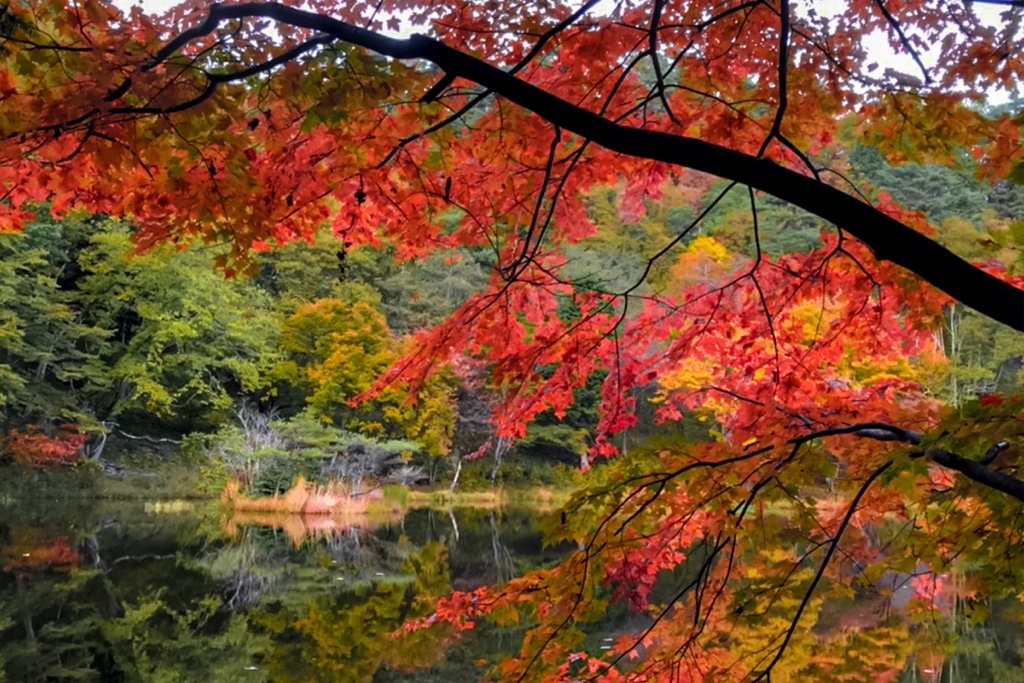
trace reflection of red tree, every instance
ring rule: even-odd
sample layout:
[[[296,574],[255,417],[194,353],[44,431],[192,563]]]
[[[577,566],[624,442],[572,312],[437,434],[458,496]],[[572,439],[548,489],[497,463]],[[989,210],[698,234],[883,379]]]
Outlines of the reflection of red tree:
[[[71,545],[66,536],[47,536],[37,530],[14,530],[11,543],[0,549],[0,564],[4,571],[20,574],[48,571],[66,572],[74,568],[79,560],[79,554]]]
[[[916,667],[923,681],[935,681],[940,680],[945,659],[945,655],[940,651],[936,650],[926,651],[916,656]]]
[[[39,469],[49,467],[69,466],[77,461],[82,447],[89,436],[79,431],[75,424],[64,424],[54,437],[46,435],[37,425],[31,425],[19,430],[15,430],[9,433],[3,442],[3,450],[10,454],[15,461]]]
[[[927,609],[939,609],[948,613],[948,602],[940,599],[947,583],[948,575],[930,572],[912,577],[910,584],[914,591],[914,598],[921,600]]]
[[[402,629],[390,635],[395,641],[393,646],[384,649],[383,662],[388,668],[399,672],[408,673],[424,670],[444,662],[450,648],[460,640],[461,632],[447,624],[443,624],[434,629],[408,630]]]

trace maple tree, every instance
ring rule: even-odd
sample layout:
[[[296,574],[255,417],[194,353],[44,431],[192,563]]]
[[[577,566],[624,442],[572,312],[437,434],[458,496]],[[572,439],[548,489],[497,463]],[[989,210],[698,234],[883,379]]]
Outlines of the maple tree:
[[[615,456],[647,390],[661,421],[708,420],[715,438],[703,444],[651,444],[603,466],[549,534],[581,548],[557,568],[446,601],[433,618],[465,627],[477,616],[511,620],[526,611],[535,625],[505,672],[560,680],[588,671],[607,680],[767,679],[809,626],[805,614],[828,595],[848,592],[851,565],[868,576],[923,563],[936,573],[964,553],[1001,577],[1023,549],[1012,522],[1024,485],[1012,472],[1022,401],[988,396],[953,413],[926,386],[944,362],[934,334],[954,299],[1015,330],[1024,330],[1024,293],[1010,263],[970,263],[940,244],[925,216],[851,179],[837,139],[851,136],[895,162],[957,163],[966,151],[981,175],[1000,178],[1020,171],[1019,120],[975,107],[995,88],[1015,88],[1023,70],[1017,21],[991,29],[976,8],[993,3],[851,0],[831,17],[786,0],[550,3],[449,3],[422,1],[182,4],[158,19],[136,9],[127,15],[98,0],[8,0],[0,15],[1,225],[16,230],[45,201],[58,216],[78,208],[134,218],[138,248],[202,239],[231,245],[221,264],[229,273],[252,267],[254,253],[315,236],[328,223],[345,248],[386,244],[403,260],[461,247],[492,250],[494,264],[488,284],[410,346],[364,398],[402,384],[415,388],[436,368],[464,353],[484,363],[502,398],[493,418],[497,439],[521,438],[531,420],[547,410],[561,417],[590,377],[602,375],[600,414],[590,455]],[[720,177],[725,188],[650,252],[633,282],[615,290],[572,273],[571,250],[600,235],[585,202],[594,187],[622,183],[618,212],[633,225],[668,193],[679,193],[684,168]],[[580,625],[597,618],[614,598],[651,613],[652,627],[600,654],[579,652]],[[761,246],[767,209],[777,199],[797,207],[826,226],[816,248],[769,255]],[[722,245],[696,239],[685,253],[681,246],[714,210],[739,196],[754,257],[736,265]],[[865,54],[863,37],[879,31],[918,66],[920,75],[881,71]],[[674,599],[651,601],[658,577],[690,567]],[[980,596],[1000,595],[1015,575],[971,587]],[[942,59],[929,67],[922,56],[926,45],[942,45]],[[403,24],[426,33],[392,37]]]
[[[57,435],[48,435],[36,425],[31,425],[23,429],[11,431],[3,441],[3,451],[17,462],[36,468],[56,467],[72,465],[79,460],[82,449],[89,435],[79,432],[75,425],[64,425]]]

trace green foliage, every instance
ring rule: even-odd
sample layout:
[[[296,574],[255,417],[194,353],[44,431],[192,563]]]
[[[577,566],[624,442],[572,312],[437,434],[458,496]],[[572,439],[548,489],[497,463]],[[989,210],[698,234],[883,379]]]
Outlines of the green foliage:
[[[732,254],[750,257],[756,256],[759,241],[761,253],[773,257],[789,253],[799,253],[809,251],[820,246],[822,231],[830,227],[819,218],[768,195],[757,195],[755,199],[758,223],[758,242],[754,241],[753,224],[750,211],[750,200],[747,189],[737,186],[726,191],[727,183],[719,180],[701,198],[702,210],[710,209],[707,215],[700,223],[690,239],[700,234],[711,235]],[[712,209],[712,204],[724,191],[724,195]]]
[[[78,284],[78,300],[86,316],[115,334],[102,355],[110,361],[112,378],[118,385],[118,396],[111,411],[113,415],[134,409],[177,422],[186,427],[219,423],[233,403],[232,392],[257,392],[266,385],[266,374],[275,360],[277,330],[271,315],[269,299],[243,280],[226,280],[214,268],[214,253],[200,249],[176,251],[166,246],[130,259],[132,247],[129,230],[116,224],[93,237],[78,259],[84,273]]]
[[[377,439],[396,440],[384,450],[444,457],[455,417],[450,407],[455,380],[444,373],[425,387],[416,403],[400,390],[390,390],[358,409],[348,402],[366,390],[401,350],[379,309],[382,305],[407,328],[436,322],[484,282],[484,271],[468,252],[399,267],[386,251],[351,254],[353,277],[339,277],[339,258],[344,245],[326,232],[311,244],[298,243],[261,256],[257,277],[225,279],[216,267],[217,250],[198,246],[160,247],[141,255],[134,254],[131,226],[112,220],[74,216],[57,222],[43,214],[22,233],[0,236],[0,410],[8,430],[31,422],[49,426],[72,421],[88,432],[107,432],[114,451],[118,427],[136,435],[170,438],[192,433],[182,447],[182,461],[206,468],[208,490],[221,486],[223,475],[208,459],[212,448],[229,469],[246,469],[248,458],[291,457],[278,446],[244,450],[245,436],[231,426],[237,406],[257,397],[298,422],[280,425],[283,438],[299,445],[301,457],[329,457],[341,446],[338,430],[316,423],[326,421]]]
[[[103,622],[100,631],[110,644],[116,665],[131,679],[172,683],[209,677],[213,680],[246,681],[246,670],[261,647],[263,639],[249,631],[244,617],[222,614],[220,598],[212,595],[204,596],[185,605],[167,599],[162,591],[125,606],[123,617]]]
[[[516,449],[520,452],[530,453],[540,457],[546,457],[569,464],[578,463],[580,457],[587,453],[590,447],[591,433],[586,429],[574,428],[568,424],[553,424],[547,425],[533,424],[528,428],[526,437],[517,442]]]
[[[950,404],[957,407],[984,394],[994,393],[1011,394],[1019,391],[1021,384],[1021,367],[1024,356],[1024,343],[1019,334],[957,303],[947,308],[941,338],[944,350],[949,361],[944,370],[943,390]]]
[[[1024,217],[1024,189],[1004,182],[991,185],[976,178],[973,160],[964,158],[958,166],[908,163],[890,167],[875,148],[857,144],[849,153],[850,164],[878,190],[888,191],[904,208],[923,212],[932,223],[938,225],[949,218],[955,217],[979,225],[987,208],[1001,218],[1015,220]]]
[[[325,230],[310,243],[296,242],[260,255],[255,283],[277,298],[279,310],[289,316],[302,305],[322,299],[338,299],[346,301],[364,301],[385,314],[389,328],[402,334],[435,324],[485,284],[487,268],[482,261],[483,256],[465,248],[455,249],[446,254],[434,254],[422,260],[397,263],[393,249],[360,248],[350,251],[342,240]]]
[[[491,491],[497,486],[517,488],[534,486],[551,487],[567,490],[578,488],[580,471],[578,465],[578,459],[571,463],[553,458],[549,453],[530,451],[522,451],[511,457],[505,457],[498,472],[495,484],[490,481],[490,472],[494,463],[488,458],[463,462],[457,490],[463,492]],[[450,467],[446,470],[438,473],[438,480],[443,481],[446,475],[450,479]]]
[[[190,426],[215,423],[231,405],[234,393],[259,391],[276,348],[275,329],[266,297],[243,280],[226,281],[214,268],[214,255],[210,250],[161,248],[140,257],[132,257],[131,230],[117,221],[73,217],[58,222],[43,215],[20,234],[0,236],[0,293],[6,305],[0,311],[0,395],[10,418],[20,421],[68,419],[97,432],[100,420],[135,412]]]
[[[322,299],[300,306],[283,324],[281,330],[281,347],[287,358],[274,370],[277,378],[298,388],[305,396],[313,415],[330,422],[345,424],[351,421],[373,422],[375,417],[370,407],[351,407],[350,402],[369,389],[377,378],[395,359],[389,330],[383,316],[369,302],[357,300]]]
[[[312,243],[298,241],[258,255],[258,271],[254,278],[254,284],[274,297],[277,310],[287,315],[292,314],[300,305],[327,298],[341,298],[343,282],[340,277],[338,254],[343,248],[343,242],[328,231],[322,231]]]
[[[354,281],[371,287],[379,293],[382,310],[391,329],[401,334],[432,326],[440,321],[472,294],[482,289],[487,279],[487,267],[483,261],[483,255],[465,248],[454,249],[445,253],[434,253],[424,259],[397,264],[390,249],[374,250],[363,248],[349,254],[349,277]]]
[[[385,499],[397,502],[404,510],[407,507],[409,495],[409,488],[400,485],[390,484],[382,487],[382,492]]]
[[[268,496],[285,493],[294,483],[300,475],[308,481],[317,482],[322,478],[320,463],[301,458],[272,456],[264,460],[255,476],[247,488],[250,495],[257,496]]]
[[[4,465],[0,473],[0,502],[51,500],[94,495],[102,476],[98,468],[88,465],[68,469],[40,470],[19,464]]]
[[[108,369],[98,362],[94,355],[109,336],[109,331],[85,321],[76,309],[74,296],[61,288],[62,264],[55,258],[63,240],[62,225],[45,221],[28,226],[23,233],[0,235],[0,331],[0,406],[8,423],[45,422],[63,419],[76,422],[87,428],[95,427],[95,422],[83,404],[84,400],[110,381]]]
[[[199,476],[196,486],[196,491],[201,494],[220,494],[227,486],[229,482],[233,480],[232,472],[227,467],[223,460],[217,459],[213,459],[208,462],[198,466]]]

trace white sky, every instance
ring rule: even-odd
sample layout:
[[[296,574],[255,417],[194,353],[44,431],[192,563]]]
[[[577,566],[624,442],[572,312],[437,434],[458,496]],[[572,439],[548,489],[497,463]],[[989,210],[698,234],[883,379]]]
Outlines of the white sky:
[[[113,4],[123,11],[127,11],[132,7],[137,5],[142,7],[147,13],[158,14],[179,3],[179,0],[112,0]]]
[[[865,37],[865,46],[875,62],[885,65],[886,69],[891,69],[916,79],[921,77],[921,71],[912,58],[905,50],[894,51],[886,34],[879,31]],[[137,4],[150,13],[159,14],[182,1],[180,0],[111,0],[114,4],[123,10],[127,10]],[[994,27],[1003,25],[1001,14],[1008,9],[997,5],[975,4],[974,9],[983,22]],[[802,0],[814,7],[820,16],[827,17],[841,13],[847,6],[847,0]],[[940,46],[937,42],[930,50],[921,51],[921,59],[927,68],[932,69],[938,63],[940,55]],[[992,92],[989,99],[991,104],[1001,104],[1008,100],[1011,94],[1004,92]],[[412,27],[403,26],[399,34],[407,35],[413,31]],[[614,0],[605,0],[610,8],[614,5]],[[600,3],[593,12],[600,13]],[[881,73],[870,75],[880,77]]]

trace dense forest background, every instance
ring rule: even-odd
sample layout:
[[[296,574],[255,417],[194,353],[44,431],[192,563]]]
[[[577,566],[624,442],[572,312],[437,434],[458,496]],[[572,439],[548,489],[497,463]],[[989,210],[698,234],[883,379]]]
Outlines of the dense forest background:
[[[289,244],[258,254],[250,272],[223,277],[224,251],[218,244],[166,244],[136,255],[130,222],[90,214],[56,221],[43,208],[21,234],[0,234],[0,405],[6,458],[33,465],[77,462],[80,457],[108,463],[145,451],[164,460],[203,464],[210,487],[235,475],[259,490],[279,490],[305,468],[345,449],[365,455],[334,466],[362,469],[335,473],[357,480],[387,471],[401,483],[449,483],[470,459],[462,480],[468,487],[495,481],[564,484],[567,470],[584,463],[595,433],[600,376],[593,376],[564,417],[543,412],[514,445],[490,438],[489,407],[511,387],[489,384],[487,369],[467,364],[439,372],[414,397],[397,385],[359,402],[381,373],[416,341],[416,332],[434,325],[488,281],[493,254],[484,249],[461,249],[401,264],[387,247],[353,249],[326,230],[314,241]],[[968,158],[957,167],[907,164],[892,168],[872,147],[851,143],[831,151],[833,165],[848,166],[853,185],[887,193],[908,210],[923,212],[944,244],[968,260],[1014,262],[1024,235],[1024,189],[1009,182],[978,179]],[[637,202],[617,186],[597,189],[586,199],[596,235],[568,249],[568,273],[579,290],[624,291],[642,278],[650,258],[708,207],[725,185],[695,172],[683,172],[664,184],[662,200]],[[770,257],[818,248],[825,223],[770,197],[762,197],[756,241],[745,191],[728,192],[668,258],[657,259],[638,291],[670,295],[694,284],[723,282],[759,252]],[[1016,391],[1024,347],[1011,331],[957,304],[935,328],[935,341],[949,363],[911,370],[954,407],[983,393]],[[654,425],[655,384],[638,400],[639,424],[619,437],[622,448],[655,432],[700,440],[712,434],[714,426],[687,419],[676,425]],[[45,454],[37,446],[58,439],[68,444],[67,452]],[[559,315],[574,316],[571,300]],[[454,226],[458,215],[442,216]]]

